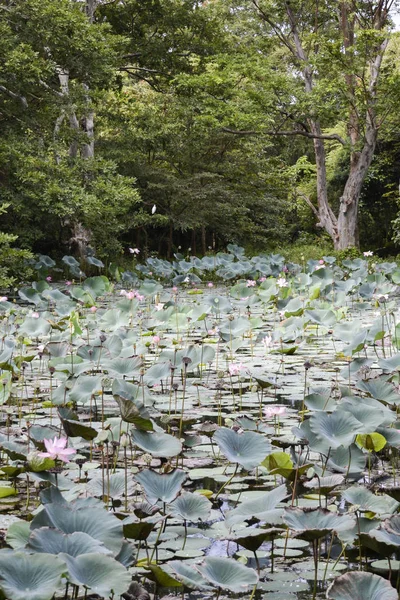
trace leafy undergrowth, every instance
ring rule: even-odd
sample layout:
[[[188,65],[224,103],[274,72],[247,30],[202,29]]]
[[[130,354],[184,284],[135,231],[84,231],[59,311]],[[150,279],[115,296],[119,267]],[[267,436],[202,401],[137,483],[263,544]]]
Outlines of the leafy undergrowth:
[[[43,280],[19,291],[20,304],[1,299],[0,401],[2,412],[1,434],[0,526],[6,537],[0,553],[0,588],[10,600],[45,600],[53,598],[147,598],[149,593],[160,597],[218,598],[238,596],[268,600],[312,598],[395,600],[400,570],[400,488],[398,484],[400,333],[397,288],[400,276],[395,263],[371,264],[372,260],[345,260],[339,268],[332,257],[310,262],[306,268],[284,265],[282,257],[247,259],[241,255],[227,259],[218,276],[229,283],[200,285],[193,278],[194,265],[184,273],[174,270],[175,286],[164,286],[146,273],[135,289],[116,289],[104,276],[89,278],[81,285],[52,286]]]

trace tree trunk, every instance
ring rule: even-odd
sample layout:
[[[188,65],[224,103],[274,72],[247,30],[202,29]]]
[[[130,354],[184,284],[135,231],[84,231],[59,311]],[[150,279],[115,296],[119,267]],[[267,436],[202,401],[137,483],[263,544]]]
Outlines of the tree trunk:
[[[378,130],[371,121],[367,127],[366,140],[364,147],[360,153],[356,153],[351,157],[350,166],[350,172],[340,202],[340,206],[338,220],[338,226],[339,238],[335,244],[335,249],[341,250],[350,247],[359,247],[358,228],[358,206],[363,184],[374,155]]]

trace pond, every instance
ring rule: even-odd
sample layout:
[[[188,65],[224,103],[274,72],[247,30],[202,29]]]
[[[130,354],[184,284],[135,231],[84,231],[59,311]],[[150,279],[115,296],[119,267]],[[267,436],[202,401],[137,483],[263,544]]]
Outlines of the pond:
[[[104,276],[90,277],[80,284],[52,285],[42,280],[20,290],[17,302],[1,299],[0,391],[1,425],[0,527],[5,536],[0,556],[0,585],[5,598],[39,600],[55,598],[148,598],[149,593],[161,598],[228,598],[237,596],[267,600],[399,598],[400,489],[398,479],[400,334],[398,299],[400,272],[395,263],[372,264],[372,260],[346,260],[339,266],[331,256],[302,266],[280,264],[273,274],[249,269],[253,277],[200,283],[183,274],[175,285],[152,278],[147,274],[133,286],[112,283]]]

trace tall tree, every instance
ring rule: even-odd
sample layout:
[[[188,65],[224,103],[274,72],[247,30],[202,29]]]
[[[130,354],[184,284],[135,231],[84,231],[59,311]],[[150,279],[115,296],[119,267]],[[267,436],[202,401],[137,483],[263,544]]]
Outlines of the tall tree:
[[[275,109],[267,115],[264,126],[259,128],[258,133],[280,136],[301,136],[312,140],[315,156],[317,205],[307,198],[320,226],[331,236],[336,250],[358,245],[358,213],[361,190],[373,158],[379,133],[398,96],[398,84],[389,78],[392,66],[388,61],[383,78],[382,70],[390,36],[391,12],[395,7],[395,0],[364,1],[360,0],[290,0],[248,0],[244,5],[250,15],[252,42],[254,48],[254,36],[262,36],[269,41],[269,50],[276,53],[276,46],[280,49],[280,64],[273,65],[272,70],[282,75],[282,65],[286,70],[285,88],[277,90],[277,77],[270,77],[268,93],[276,98]],[[348,157],[348,175],[336,211],[328,195],[327,162],[327,143],[341,143]],[[255,133],[231,127],[233,132],[242,135]],[[260,22],[254,26],[254,15]],[[262,49],[257,60],[264,55]],[[344,134],[339,134],[344,125]],[[275,124],[270,127],[271,119]]]

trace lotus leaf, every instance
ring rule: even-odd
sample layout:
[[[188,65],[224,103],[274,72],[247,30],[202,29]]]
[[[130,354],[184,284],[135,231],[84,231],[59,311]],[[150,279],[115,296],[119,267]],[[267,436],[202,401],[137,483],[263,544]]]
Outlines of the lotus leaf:
[[[236,508],[227,512],[226,517],[227,522],[230,526],[248,519],[255,518],[269,524],[279,524],[283,513],[283,509],[276,509],[277,505],[288,496],[287,486],[282,485],[268,492],[264,492],[259,498],[248,500],[243,502]]]
[[[386,579],[377,575],[365,572],[356,572],[354,571],[337,577],[327,590],[326,597],[331,600],[398,600],[398,596],[397,592]]]
[[[65,563],[61,558],[48,554],[29,554],[18,552],[12,552],[5,554],[0,554],[0,587],[9,600],[51,600],[61,582],[61,577],[66,569]]]
[[[103,597],[109,597],[112,593],[117,597],[123,593],[126,592],[132,580],[131,576],[122,564],[110,557],[102,554],[94,553],[88,553],[75,557],[65,554],[60,555],[66,562],[70,579],[75,585],[83,585]]]
[[[247,591],[249,587],[257,584],[258,580],[257,573],[252,569],[245,566],[231,558],[225,558],[213,556],[207,556],[202,564],[196,566],[197,569],[204,578],[215,586],[222,589],[229,590],[235,593],[242,593]]]
[[[70,534],[65,534],[58,530],[47,527],[32,530],[29,537],[26,549],[31,552],[54,554],[64,553],[75,557],[83,554],[97,552],[103,554],[112,554],[110,550],[105,547],[104,544],[85,533],[81,532],[77,532]]]
[[[294,533],[294,535],[301,537],[309,541],[315,540],[325,536],[333,531],[338,533],[349,528],[354,526],[355,519],[347,515],[337,515],[325,509],[320,508],[314,509],[307,508],[303,509],[294,507],[290,507],[285,509],[283,520]]]
[[[53,527],[65,533],[83,532],[101,542],[116,555],[121,549],[123,538],[122,524],[115,516],[110,513],[95,499],[81,499],[69,503],[64,501],[63,503],[51,502],[45,504],[41,512],[35,516],[31,524],[31,530],[43,527]]]
[[[168,503],[173,501],[179,493],[184,482],[187,476],[184,471],[177,469],[169,473],[160,474],[149,469],[145,469],[135,476],[135,478],[142,486],[144,488],[145,494],[149,502],[154,504],[158,500]]]
[[[203,578],[199,572],[194,569],[192,565],[188,565],[184,562],[176,560],[168,562],[168,566],[172,569],[174,573],[174,577],[179,581],[186,587],[191,589],[208,590],[212,589]]]
[[[172,514],[181,516],[184,519],[190,521],[196,521],[199,519],[205,521],[209,518],[212,506],[210,501],[205,497],[201,495],[188,492],[182,492],[170,506]]]
[[[357,485],[355,485],[348,488],[342,492],[342,496],[346,501],[362,510],[378,514],[393,513],[400,505],[397,501],[385,494],[377,496],[367,489]]]
[[[314,434],[324,439],[333,450],[342,445],[348,447],[354,441],[355,435],[364,427],[361,423],[347,411],[337,409],[334,413],[330,414],[319,412],[311,416],[309,425]]]
[[[230,429],[222,427],[214,434],[214,439],[224,454],[231,462],[239,464],[248,470],[254,469],[255,467],[259,466],[262,461],[271,451],[271,445],[268,439],[262,434],[248,431],[243,433],[238,433]]]
[[[149,432],[134,430],[132,433],[132,439],[133,443],[146,452],[150,453],[154,456],[171,457],[179,455],[182,450],[182,444],[176,437],[162,432]]]

